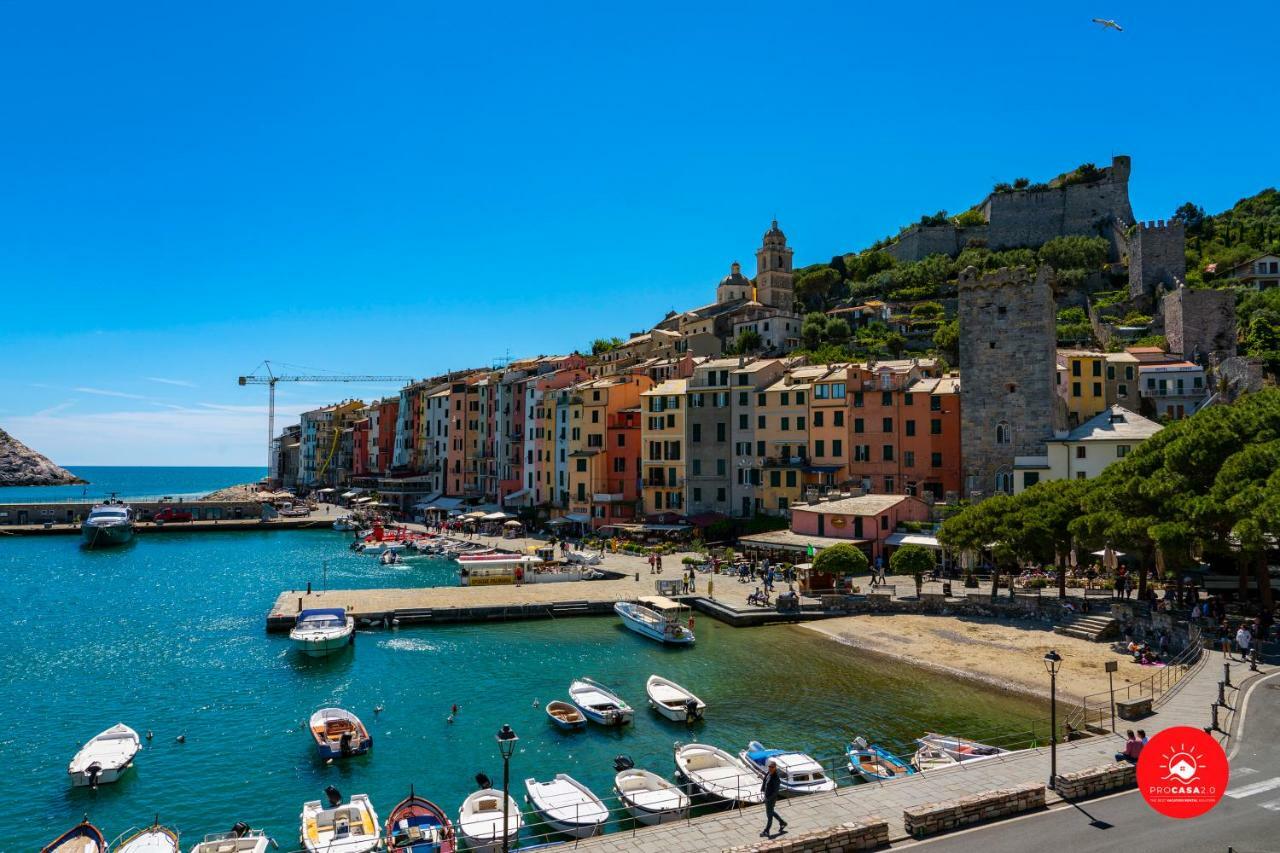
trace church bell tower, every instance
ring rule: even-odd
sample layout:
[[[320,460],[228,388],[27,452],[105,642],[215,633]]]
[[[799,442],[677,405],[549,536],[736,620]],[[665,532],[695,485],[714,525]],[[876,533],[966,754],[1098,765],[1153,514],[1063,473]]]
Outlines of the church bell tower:
[[[757,269],[755,281],[758,301],[764,305],[774,307],[787,312],[794,312],[794,296],[792,262],[793,250],[787,246],[785,236],[774,219],[770,228],[764,235],[761,248],[756,251]]]

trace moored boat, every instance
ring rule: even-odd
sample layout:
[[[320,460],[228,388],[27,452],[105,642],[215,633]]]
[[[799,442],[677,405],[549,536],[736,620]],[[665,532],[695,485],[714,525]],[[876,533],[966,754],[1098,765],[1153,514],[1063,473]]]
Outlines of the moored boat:
[[[936,748],[946,753],[960,762],[965,762],[990,758],[1007,753],[1007,750],[958,737],[933,733],[927,733],[917,740],[921,744]]]
[[[678,775],[697,793],[709,799],[731,803],[758,804],[764,800],[760,778],[742,762],[723,749],[708,744],[693,743],[675,746],[675,761]]]
[[[444,811],[427,799],[415,795],[411,788],[410,794],[393,809],[387,821],[385,829],[387,851],[410,851],[414,853],[452,853],[455,849],[455,836],[453,827]]]
[[[272,841],[263,830],[252,829],[245,823],[239,822],[230,831],[208,834],[191,849],[190,853],[267,853]]]
[[[646,683],[646,691],[650,706],[663,716],[676,722],[692,722],[702,718],[707,705],[690,691],[670,680],[654,674],[649,677]]]
[[[654,825],[681,820],[688,815],[691,799],[675,785],[653,772],[636,768],[630,768],[617,773],[615,777],[614,789],[632,817],[643,825]]]
[[[607,820],[609,813],[602,801],[584,785],[567,774],[557,774],[554,778],[546,782],[539,782],[533,778],[526,778],[525,785],[530,804],[545,823],[556,832],[579,838],[587,838],[598,834]]]
[[[547,703],[545,710],[548,716],[558,727],[568,730],[579,730],[585,728],[587,724],[587,720],[580,710],[571,703],[559,700],[554,700]]]
[[[102,831],[88,821],[87,816],[82,822],[59,836],[41,849],[41,853],[107,853],[108,846]]]
[[[767,775],[769,763],[776,763],[780,779],[780,792],[784,797],[830,791],[836,789],[836,783],[826,774],[818,761],[807,754],[780,749],[767,749],[759,741],[751,741],[748,747],[738,755],[745,765],[761,778]]]
[[[952,756],[940,749],[922,743],[913,755],[912,765],[920,772],[942,769],[956,766],[960,763]]]
[[[70,762],[67,771],[75,787],[96,787],[101,784],[114,783],[131,766],[134,758],[142,746],[136,731],[121,723],[100,733],[86,743]]]
[[[135,517],[133,508],[117,500],[111,500],[104,504],[95,505],[86,519],[82,522],[81,529],[84,546],[90,549],[122,545],[132,540],[134,533],[134,525]]]
[[[916,772],[912,766],[878,745],[870,744],[862,737],[857,737],[846,749],[846,754],[849,760],[848,766],[851,773],[867,781],[885,781],[911,775]]]
[[[350,645],[354,641],[355,622],[353,618],[348,616],[344,608],[317,608],[301,610],[297,616],[294,627],[290,632],[290,638],[299,650],[312,657],[324,657],[335,653]]]
[[[658,596],[644,596],[637,602],[616,602],[613,609],[622,619],[624,625],[631,630],[643,636],[666,644],[687,645],[696,642],[693,630],[678,619],[682,609],[675,601]]]
[[[467,849],[473,853],[496,853],[503,848],[504,802],[502,791],[486,787],[474,792],[465,799],[460,810],[458,822],[459,835],[466,843]],[[523,825],[523,817],[517,801],[509,795],[506,799],[506,830],[505,837],[509,845],[514,843]]]
[[[378,817],[367,795],[363,794],[353,795],[347,804],[342,803],[336,789],[331,789],[331,806],[324,808],[319,800],[304,803],[300,818],[301,822],[300,839],[307,853],[368,853],[379,849],[382,841],[378,826]]]
[[[569,688],[570,699],[588,719],[601,725],[610,726],[624,725],[633,719],[634,711],[620,696],[589,678],[581,678],[572,682]]]
[[[331,707],[318,710],[310,718],[309,726],[321,758],[329,759],[359,755],[369,751],[372,745],[372,738],[364,725],[354,713],[340,708]]]
[[[179,837],[176,831],[160,825],[158,821],[151,826],[134,832],[115,846],[115,853],[180,853]]]

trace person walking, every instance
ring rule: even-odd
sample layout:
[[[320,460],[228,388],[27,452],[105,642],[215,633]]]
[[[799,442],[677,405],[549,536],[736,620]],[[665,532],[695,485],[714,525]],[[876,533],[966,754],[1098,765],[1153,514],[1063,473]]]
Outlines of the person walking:
[[[1240,627],[1237,631],[1235,637],[1237,649],[1242,661],[1248,660],[1251,644],[1252,646],[1252,635],[1246,623],[1242,623]]]
[[[1221,649],[1225,658],[1231,657],[1231,633],[1227,621],[1223,618],[1218,627],[1218,638]]]
[[[769,837],[773,823],[776,817],[779,825],[779,835],[786,832],[787,822],[780,816],[776,814],[776,804],[779,796],[780,786],[780,779],[776,759],[771,758],[768,763],[768,771],[763,781],[761,790],[764,795],[764,802],[767,821],[764,830],[760,833],[761,837]]]

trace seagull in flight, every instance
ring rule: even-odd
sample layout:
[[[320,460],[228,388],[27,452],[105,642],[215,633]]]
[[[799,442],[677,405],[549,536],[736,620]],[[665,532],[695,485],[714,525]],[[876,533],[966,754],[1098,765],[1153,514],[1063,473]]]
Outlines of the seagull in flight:
[[[1099,18],[1092,18],[1092,22],[1100,25],[1105,29],[1113,29],[1119,32],[1123,32],[1123,28],[1114,20],[1103,19]]]

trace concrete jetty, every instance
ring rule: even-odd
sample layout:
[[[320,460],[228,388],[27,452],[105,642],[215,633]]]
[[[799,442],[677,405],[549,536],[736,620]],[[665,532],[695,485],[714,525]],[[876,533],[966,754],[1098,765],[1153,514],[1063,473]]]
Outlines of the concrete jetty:
[[[330,529],[334,519],[313,516],[302,518],[279,518],[266,521],[255,518],[200,519],[189,522],[174,522],[158,524],[151,522],[135,522],[135,533],[144,535],[171,533],[224,531],[257,531],[311,529]],[[0,536],[55,536],[80,535],[81,529],[79,522],[45,524],[0,525]]]

